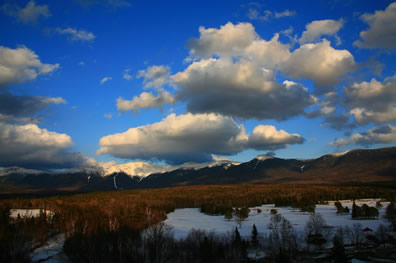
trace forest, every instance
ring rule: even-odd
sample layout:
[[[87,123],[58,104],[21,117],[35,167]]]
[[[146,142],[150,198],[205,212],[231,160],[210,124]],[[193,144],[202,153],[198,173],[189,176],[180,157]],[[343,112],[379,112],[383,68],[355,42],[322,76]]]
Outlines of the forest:
[[[352,200],[364,198],[377,198],[391,202],[386,210],[389,226],[381,226],[366,240],[371,240],[370,246],[386,249],[395,247],[395,239],[390,233],[396,230],[396,188],[380,185],[308,185],[288,185],[236,185],[190,186],[159,189],[127,190],[70,195],[58,195],[47,197],[6,198],[0,201],[0,262],[30,262],[29,253],[34,247],[42,245],[49,238],[60,233],[65,234],[64,253],[71,262],[294,262],[303,261],[326,243],[331,243],[334,250],[344,251],[344,235],[348,234],[349,244],[359,248],[367,246],[357,234],[362,226],[357,223],[355,229],[334,229],[329,233],[320,214],[314,213],[316,204],[325,203],[330,200]],[[275,212],[271,219],[271,234],[265,237],[252,228],[252,235],[249,239],[241,238],[237,228],[229,236],[197,230],[192,231],[187,238],[180,240],[173,238],[170,227],[163,223],[168,213],[178,208],[199,208],[204,213],[228,216],[245,217],[250,207],[271,203],[280,206],[290,206],[312,212],[311,226],[307,225],[305,233],[296,233],[292,227],[292,223]],[[43,210],[38,217],[26,219],[19,217],[15,219],[10,218],[10,209],[17,208],[31,209],[36,208]],[[351,216],[361,220],[378,216],[374,208],[360,207],[354,204]],[[248,257],[248,251],[259,248],[270,252],[264,258],[255,260]],[[338,262],[346,262],[347,256],[336,259],[336,255],[344,255],[344,252],[334,252],[329,259]],[[339,213],[346,213],[343,208],[336,204]],[[51,216],[44,212],[48,210],[52,212]]]

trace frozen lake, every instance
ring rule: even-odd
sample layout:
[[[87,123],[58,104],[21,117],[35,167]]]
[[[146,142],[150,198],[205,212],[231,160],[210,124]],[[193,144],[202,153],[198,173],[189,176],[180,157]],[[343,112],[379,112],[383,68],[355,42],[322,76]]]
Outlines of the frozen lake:
[[[183,238],[187,236],[188,232],[192,229],[200,229],[208,231],[212,231],[220,234],[233,231],[236,226],[242,236],[250,236],[253,224],[255,224],[259,233],[269,233],[270,229],[267,227],[271,217],[270,210],[275,209],[286,218],[290,221],[294,228],[298,231],[303,231],[308,219],[311,214],[306,212],[301,212],[297,209],[289,207],[276,207],[272,204],[268,204],[261,206],[250,208],[249,216],[242,224],[240,229],[238,223],[234,218],[230,220],[225,219],[224,216],[214,216],[201,213],[199,208],[193,208],[177,209],[173,212],[169,213],[165,223],[173,227],[173,233],[176,238]],[[334,202],[329,202],[329,205],[316,205],[316,213],[320,213],[326,221],[327,225],[335,227],[340,226],[351,226],[356,223],[360,223],[363,228],[368,227],[375,231],[380,224],[389,224],[384,218],[385,210],[389,202],[382,202],[383,207],[379,211],[379,218],[374,220],[352,220],[351,214],[341,215],[337,215]],[[373,199],[366,199],[364,200],[357,200],[356,204],[360,206],[364,204],[371,206],[375,206],[377,200]],[[350,200],[342,200],[341,203],[352,211],[352,206],[353,202]],[[259,208],[262,213],[257,213]]]

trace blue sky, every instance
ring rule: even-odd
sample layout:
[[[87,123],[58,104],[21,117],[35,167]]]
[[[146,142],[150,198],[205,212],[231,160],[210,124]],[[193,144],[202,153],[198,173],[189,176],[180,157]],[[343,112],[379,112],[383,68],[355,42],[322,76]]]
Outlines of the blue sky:
[[[39,168],[63,168],[88,165],[115,160],[120,163],[138,160],[172,164],[190,161],[210,161],[213,154],[239,161],[247,161],[260,154],[272,154],[285,158],[313,158],[325,154],[356,148],[373,148],[396,145],[396,58],[396,2],[385,1],[226,1],[143,1],[109,0],[37,1],[4,1],[0,7],[0,119],[0,166],[19,166]]]

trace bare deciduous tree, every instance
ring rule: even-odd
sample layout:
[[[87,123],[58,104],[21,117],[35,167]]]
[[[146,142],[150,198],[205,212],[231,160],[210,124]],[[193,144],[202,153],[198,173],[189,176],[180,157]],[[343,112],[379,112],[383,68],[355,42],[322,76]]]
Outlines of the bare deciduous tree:
[[[354,246],[358,248],[360,247],[364,237],[362,229],[362,225],[359,223],[354,223],[348,232],[348,237],[351,243],[351,244],[356,245]]]

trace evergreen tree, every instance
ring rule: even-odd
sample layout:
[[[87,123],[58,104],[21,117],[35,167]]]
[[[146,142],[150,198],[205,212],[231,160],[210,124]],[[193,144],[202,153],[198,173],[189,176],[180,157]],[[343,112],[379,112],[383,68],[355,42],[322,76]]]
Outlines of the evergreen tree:
[[[234,257],[233,262],[243,262],[247,257],[247,246],[245,241],[241,239],[241,237],[237,227],[235,227],[232,244],[234,253]]]
[[[391,202],[387,207],[386,211],[386,215],[385,216],[391,224],[394,230],[396,231],[396,208],[395,203]]]
[[[235,213],[237,220],[238,223],[240,228],[241,228],[242,222],[247,218],[248,218],[250,210],[248,209],[250,208],[244,207],[242,208],[237,208],[235,209]]]
[[[340,214],[349,213],[349,210],[347,206],[343,207],[341,203],[342,202],[337,201],[334,203],[337,209],[337,214]]]
[[[359,218],[363,216],[364,216],[363,209],[357,205],[356,204],[354,200],[352,208],[352,218]]]
[[[207,237],[205,236],[203,241],[200,245],[199,249],[200,253],[199,254],[200,258],[200,262],[204,263],[211,262],[212,262],[213,257],[214,257],[211,245],[209,242]]]
[[[333,243],[332,254],[334,258],[336,263],[344,263],[348,262],[348,260],[345,253],[344,243],[342,239],[337,235],[335,235],[333,239]]]
[[[239,247],[241,243],[241,237],[237,227],[235,227],[234,233],[233,244],[237,247]]]
[[[342,204],[338,201],[337,201],[333,204],[336,206],[337,210],[337,214],[338,214],[342,213],[343,209],[343,208]]]
[[[254,223],[253,226],[251,234],[251,243],[253,247],[257,247],[258,243],[258,232],[256,227]]]
[[[352,210],[352,218],[356,218],[357,217],[357,213],[356,208],[357,207],[355,203],[355,201],[353,201]]]
[[[227,209],[224,214],[224,218],[228,220],[231,220],[233,216],[232,213],[232,207],[231,209]]]

